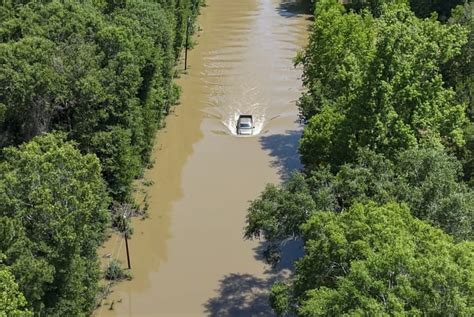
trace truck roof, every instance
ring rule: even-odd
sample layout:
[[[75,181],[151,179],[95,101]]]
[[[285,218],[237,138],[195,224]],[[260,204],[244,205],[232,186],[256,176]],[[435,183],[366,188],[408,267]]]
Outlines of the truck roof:
[[[252,115],[240,115],[239,118],[240,121],[247,122],[251,122],[252,120]]]
[[[241,117],[239,120],[240,123],[252,123],[252,118],[250,117]]]

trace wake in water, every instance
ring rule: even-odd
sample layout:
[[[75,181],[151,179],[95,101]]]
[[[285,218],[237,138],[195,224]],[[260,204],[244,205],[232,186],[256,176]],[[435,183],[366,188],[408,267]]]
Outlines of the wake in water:
[[[254,125],[253,136],[259,135],[263,130],[266,120],[266,114],[268,109],[269,103],[262,95],[257,85],[251,87],[241,86],[240,89],[233,89],[241,92],[237,95],[234,93],[231,97],[228,91],[224,94],[216,93],[211,100],[211,107],[205,112],[219,120],[226,134],[241,136],[237,134],[237,122],[240,115],[252,115]],[[260,102],[256,102],[256,100],[260,100]]]
[[[228,113],[228,119],[223,118],[222,123],[228,130],[232,135],[237,135],[237,122],[240,115],[252,115],[253,117],[254,128],[253,133],[254,136],[260,134],[263,128],[265,121],[265,113],[259,105],[258,103],[251,105],[244,110],[238,109],[232,110],[235,112]]]

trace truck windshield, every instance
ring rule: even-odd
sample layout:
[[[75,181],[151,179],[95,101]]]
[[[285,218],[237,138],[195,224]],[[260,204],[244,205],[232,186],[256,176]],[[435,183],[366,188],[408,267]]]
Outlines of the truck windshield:
[[[248,123],[240,123],[240,128],[251,128],[250,124]]]

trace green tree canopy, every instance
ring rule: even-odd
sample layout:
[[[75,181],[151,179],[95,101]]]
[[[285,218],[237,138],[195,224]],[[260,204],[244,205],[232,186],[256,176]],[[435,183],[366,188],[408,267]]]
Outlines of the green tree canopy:
[[[38,314],[65,316],[80,315],[90,312],[95,304],[95,297],[98,286],[99,268],[96,253],[97,248],[103,240],[105,230],[108,225],[108,208],[109,200],[105,185],[101,177],[99,160],[93,155],[82,155],[72,143],[64,142],[63,135],[49,134],[34,139],[18,148],[5,148],[2,152],[4,159],[0,164],[0,255],[3,254],[3,264],[7,266],[15,276],[20,289],[28,301],[28,305]]]
[[[131,200],[132,181],[142,173],[142,169],[148,162],[155,134],[172,105],[176,103],[178,90],[172,82],[174,75],[173,68],[184,44],[184,36],[187,17],[194,19],[199,9],[199,0],[127,1],[56,1],[25,1],[20,2],[5,2],[0,5],[0,146],[16,145],[29,140],[36,135],[54,130],[68,131],[68,137],[78,142],[80,150],[98,155],[102,165],[102,170],[113,198],[118,201]]]
[[[472,239],[474,235],[474,191],[463,183],[460,163],[441,149],[425,148],[415,148],[400,153],[392,163],[382,155],[366,150],[360,152],[355,163],[342,165],[337,174],[332,174],[329,168],[319,168],[306,175],[296,173],[282,186],[268,185],[260,197],[251,203],[248,213],[245,238],[263,238],[276,244],[287,239],[301,237],[301,226],[314,214],[322,210],[331,210],[335,212],[343,212],[356,203],[372,201],[382,204],[394,201],[406,203],[416,217],[426,221],[459,239]]]
[[[464,130],[466,145],[458,151],[457,155],[463,164],[464,168],[465,178],[471,185],[474,185],[474,33],[473,22],[474,3],[470,1],[461,6],[456,7],[448,23],[461,25],[469,31],[468,38],[468,42],[463,46],[461,54],[455,59],[446,64],[443,68],[443,75],[447,80],[447,84],[455,89],[458,100],[467,104],[467,116],[470,122],[466,126]]]
[[[296,310],[300,316],[357,315],[365,314],[381,316],[398,315],[423,315],[442,316],[451,315],[468,316],[474,313],[472,303],[474,275],[474,244],[470,242],[454,243],[449,236],[421,221],[414,218],[407,207],[394,204],[379,206],[373,203],[353,205],[347,212],[338,214],[331,212],[321,212],[314,215],[302,227],[305,244],[305,255],[297,263],[296,274],[289,285],[279,284],[273,287],[272,300],[279,313]]]
[[[296,173],[282,186],[268,185],[259,198],[251,202],[247,218],[245,238],[265,238],[271,245],[264,254],[270,262],[278,258],[273,251],[288,239],[301,238],[304,242],[304,256],[297,261],[295,274],[285,282],[276,283],[272,288],[270,303],[278,315],[321,316],[400,315],[469,316],[474,314],[472,300],[474,296],[474,190],[463,181],[472,179],[472,80],[471,57],[472,13],[468,4],[456,9],[447,23],[446,18],[457,1],[446,1],[441,8],[436,1],[424,8],[413,6],[424,1],[410,1],[417,15],[410,10],[405,1],[354,1],[345,8],[334,0],[323,0],[316,3],[315,19],[308,47],[297,56],[297,63],[303,65],[303,79],[306,89],[298,104],[306,124],[300,144],[300,151],[305,168],[303,173]],[[436,10],[441,15],[421,20]]]
[[[320,165],[331,164],[335,167],[354,159],[359,148],[368,147],[393,159],[398,152],[424,142],[442,143],[450,149],[456,149],[464,145],[465,105],[457,101],[453,90],[445,87],[440,70],[441,66],[459,54],[466,41],[466,30],[459,25],[445,25],[433,20],[420,20],[404,5],[387,6],[379,19],[375,19],[369,14],[344,13],[342,6],[331,1],[320,1],[316,9],[316,18],[309,45],[297,60],[304,66],[303,81],[308,90],[300,101],[301,112],[308,121],[303,135],[300,148],[303,163],[310,169]]]
[[[0,3],[0,150],[0,269],[7,268],[14,276],[20,292],[24,295],[28,307],[35,315],[60,316],[79,316],[89,314],[95,305],[99,273],[96,250],[109,223],[108,209],[112,200],[119,202],[132,202],[132,181],[141,175],[149,160],[155,134],[172,105],[177,103],[179,90],[173,82],[177,60],[184,45],[186,20],[193,22],[198,13],[200,0],[84,0],[6,1]],[[4,296],[16,296],[12,285],[12,292]],[[18,311],[24,308],[19,302]]]
[[[8,317],[12,316],[17,317],[26,317],[34,315],[25,309],[27,303],[22,293],[19,291],[17,283],[15,281],[14,277],[8,270],[0,268],[0,306],[1,308],[0,313],[0,317]]]

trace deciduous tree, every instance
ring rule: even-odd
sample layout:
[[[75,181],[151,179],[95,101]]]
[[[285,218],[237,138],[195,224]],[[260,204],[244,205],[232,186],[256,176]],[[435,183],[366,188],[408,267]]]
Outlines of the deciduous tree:
[[[458,25],[447,26],[433,20],[420,20],[405,6],[390,6],[375,20],[368,14],[344,13],[341,6],[330,1],[320,1],[317,6],[315,23],[309,45],[299,59],[304,67],[304,83],[309,92],[301,99],[300,106],[308,122],[302,137],[300,149],[303,162],[308,169],[327,164],[337,167],[346,162],[351,162],[361,147],[368,147],[392,159],[401,151],[425,142],[441,142],[453,151],[465,145],[463,129],[466,122],[465,113],[466,105],[458,102],[452,89],[445,87],[439,67],[459,54],[466,40],[466,30]]]
[[[395,204],[379,206],[373,203],[355,205],[344,213],[323,212],[313,215],[302,228],[305,242],[305,255],[297,264],[296,274],[290,285],[278,284],[272,289],[272,303],[278,303],[278,312],[282,313],[294,310],[301,316],[354,315],[366,314],[382,316],[397,315],[431,315],[436,316],[473,314],[472,300],[474,275],[474,244],[470,242],[454,243],[449,236],[423,222],[412,217],[408,208]]]
[[[79,315],[88,313],[94,307],[99,275],[99,269],[96,253],[97,248],[103,240],[105,230],[108,225],[108,208],[109,200],[105,185],[101,177],[99,161],[94,155],[82,155],[72,143],[64,142],[64,136],[49,134],[34,139],[18,148],[6,148],[3,152],[4,160],[0,164],[0,224],[1,246],[0,253],[4,255],[3,263],[10,268],[30,306],[36,314],[57,315]]]
[[[16,317],[25,317],[32,316],[32,313],[25,309],[26,301],[22,293],[19,291],[17,283],[15,281],[14,277],[8,270],[0,268],[0,316],[3,317],[15,316]]]

